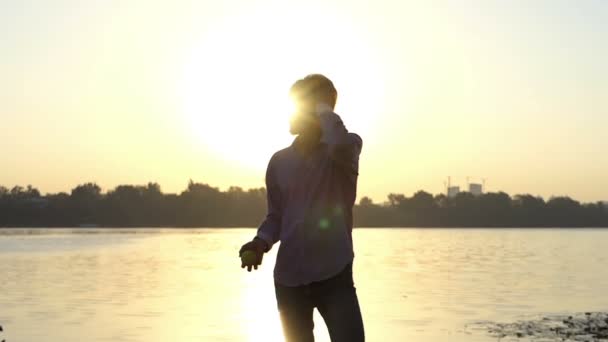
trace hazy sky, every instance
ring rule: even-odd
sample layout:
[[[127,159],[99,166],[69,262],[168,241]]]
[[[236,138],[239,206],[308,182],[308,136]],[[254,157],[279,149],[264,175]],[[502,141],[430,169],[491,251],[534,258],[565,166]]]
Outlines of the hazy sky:
[[[324,0],[320,1],[170,1],[0,0],[0,185],[31,184],[46,192],[68,191],[77,184],[94,180],[106,190],[120,184],[159,182],[165,192],[183,191],[189,179],[225,188],[231,185],[262,187],[266,164],[272,152],[290,143],[284,104],[289,84],[308,73],[321,72],[333,79],[339,91],[338,111],[350,130],[360,133],[364,139],[359,192],[381,202],[389,192],[410,194],[419,189],[439,193],[448,175],[458,184],[487,177],[488,190],[543,195],[569,195],[584,201],[608,200],[608,1],[387,1]]]

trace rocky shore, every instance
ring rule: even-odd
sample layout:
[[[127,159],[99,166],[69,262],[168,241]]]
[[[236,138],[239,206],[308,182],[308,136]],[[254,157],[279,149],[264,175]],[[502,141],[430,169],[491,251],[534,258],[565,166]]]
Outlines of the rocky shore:
[[[588,312],[571,315],[564,315],[546,316],[535,319],[525,320],[509,323],[483,322],[476,324],[477,327],[485,330],[500,341],[533,341],[538,342],[542,341],[551,342],[555,341],[578,342],[582,341],[591,342],[600,342],[608,341],[608,312]]]

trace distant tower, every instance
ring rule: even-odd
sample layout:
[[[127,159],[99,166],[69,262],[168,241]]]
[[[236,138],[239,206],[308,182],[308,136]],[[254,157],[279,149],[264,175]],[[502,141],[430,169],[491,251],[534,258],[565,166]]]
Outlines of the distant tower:
[[[452,198],[459,194],[460,192],[460,187],[458,186],[449,186],[447,190],[447,194],[448,198]]]
[[[482,195],[483,193],[483,185],[478,183],[470,183],[469,186],[469,191],[472,195],[477,196]]]

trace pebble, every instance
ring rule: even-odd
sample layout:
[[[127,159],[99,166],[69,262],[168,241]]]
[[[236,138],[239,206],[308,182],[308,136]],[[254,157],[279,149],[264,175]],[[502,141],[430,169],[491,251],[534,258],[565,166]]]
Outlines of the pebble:
[[[575,342],[583,341],[594,342],[608,342],[608,312],[587,312],[566,316],[562,315],[556,316],[547,316],[529,320],[524,320],[511,323],[481,322],[476,325],[484,327],[486,331],[494,337],[500,338],[511,337],[528,341],[552,341]]]

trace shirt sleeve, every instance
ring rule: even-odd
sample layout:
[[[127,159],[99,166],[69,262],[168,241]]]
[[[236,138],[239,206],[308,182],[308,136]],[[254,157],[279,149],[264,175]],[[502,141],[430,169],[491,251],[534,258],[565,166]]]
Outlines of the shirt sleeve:
[[[268,250],[270,250],[274,244],[279,240],[281,227],[282,215],[281,196],[273,166],[274,156],[269,163],[266,174],[267,207],[267,213],[266,217],[258,229],[256,236],[266,242],[268,246]]]
[[[347,173],[354,176],[358,175],[359,163],[359,158],[362,148],[362,140],[360,136],[354,133],[349,133],[339,116],[332,112],[326,112],[319,115],[322,132],[321,142],[327,143],[330,155],[338,167]]]

